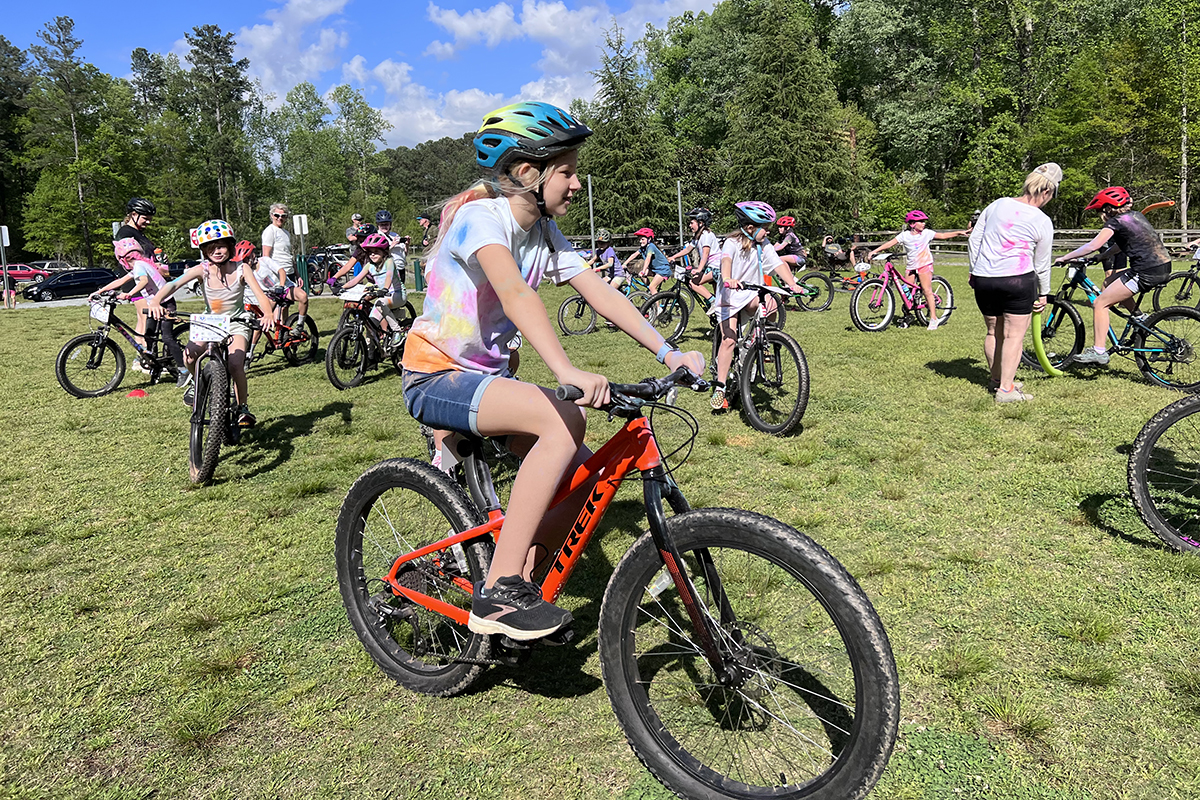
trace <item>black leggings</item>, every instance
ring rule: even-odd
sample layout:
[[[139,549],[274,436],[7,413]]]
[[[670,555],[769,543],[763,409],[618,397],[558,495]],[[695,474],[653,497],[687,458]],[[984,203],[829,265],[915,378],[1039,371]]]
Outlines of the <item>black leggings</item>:
[[[968,283],[974,290],[977,304],[983,316],[998,317],[1004,314],[1017,315],[1028,315],[1032,313],[1033,305],[1037,298],[1038,281],[1036,273],[1030,272],[1019,275],[998,277],[990,277],[971,275]]]
[[[167,315],[157,320],[148,317],[145,335],[148,348],[152,344],[153,340],[161,338],[165,348],[178,368],[183,371],[185,367],[182,348],[173,331],[174,322],[173,317],[177,309],[176,301],[172,298],[162,304],[163,308],[167,311]]]

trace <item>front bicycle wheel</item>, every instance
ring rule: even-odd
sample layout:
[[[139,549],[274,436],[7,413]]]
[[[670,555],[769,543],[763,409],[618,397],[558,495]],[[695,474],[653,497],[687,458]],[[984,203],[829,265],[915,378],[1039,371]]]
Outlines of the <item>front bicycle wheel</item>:
[[[934,274],[931,279],[931,288],[933,292],[936,309],[935,318],[939,319],[939,326],[947,322],[953,311],[953,290],[951,284],[943,277]],[[918,302],[914,310],[915,316],[921,325],[927,325],[930,321],[930,314],[923,292],[917,292]]]
[[[411,459],[391,459],[372,466],[352,486],[342,504],[336,527],[335,558],[341,595],[350,623],[373,660],[387,675],[409,689],[426,694],[446,696],[462,692],[480,675],[490,654],[490,636],[471,633],[466,627],[403,597],[384,580],[399,557],[480,524],[485,521],[460,488],[444,474],[427,464]],[[473,584],[485,578],[493,548],[490,538],[484,538],[437,550],[402,565],[395,578],[399,585],[469,612]]]
[[[769,517],[733,509],[700,509],[670,518],[667,523],[729,673],[729,680],[719,681],[695,636],[693,624],[650,536],[644,536],[622,557],[605,590],[599,624],[599,654],[605,685],[616,716],[633,751],[659,781],[682,797],[838,800],[864,798],[880,777],[895,742],[899,713],[898,676],[886,632],[867,596],[837,560],[805,535]]]
[[[797,340],[782,331],[768,330],[763,340],[748,347],[740,364],[738,384],[742,402],[749,424],[756,429],[769,434],[781,436],[790,432],[798,425],[806,408],[809,397],[810,379],[806,358]]]
[[[1140,517],[1153,533],[1174,550],[1200,554],[1200,418],[1195,416],[1200,410],[1200,397],[1193,395],[1177,400],[1161,410],[1148,421],[1135,440],[1128,463],[1127,478],[1133,504]]]
[[[218,358],[206,357],[199,369],[194,392],[194,403],[190,423],[189,450],[189,477],[193,483],[206,483],[211,480],[219,457],[220,448],[225,438],[230,393],[229,378],[225,362]]]
[[[1144,324],[1148,330],[1139,330],[1132,338],[1135,362],[1147,380],[1160,385],[1186,392],[1200,392],[1200,310],[1186,307],[1169,307],[1150,315]]]
[[[677,292],[661,292],[651,296],[640,308],[640,312],[663,337],[669,343],[674,344],[686,329],[688,318],[688,310]]]
[[[773,328],[781,330],[785,327],[787,311],[786,304],[786,297],[772,294],[769,296],[773,307],[770,313],[764,313],[764,317],[768,325]]]
[[[565,335],[583,335],[591,332],[595,329],[596,315],[594,310],[581,295],[573,295],[565,300],[560,306],[558,313],[558,321],[560,328]]]
[[[318,353],[319,333],[316,324],[312,318],[306,316],[303,327],[297,325],[298,314],[293,314],[288,318],[287,323],[288,330],[284,332],[283,352],[286,358],[290,364],[294,366],[315,361]]]
[[[55,364],[55,375],[62,388],[74,397],[81,398],[98,397],[112,392],[120,385],[125,373],[125,357],[119,346],[110,339],[98,333],[88,333],[74,337],[65,344],[58,354]]]
[[[831,306],[833,299],[833,284],[829,277],[823,273],[815,270],[804,274],[796,280],[805,291],[804,295],[796,295],[797,304],[805,311],[825,311]]]
[[[368,357],[368,347],[364,336],[356,326],[339,329],[333,336],[327,349],[325,362],[328,378],[333,385],[340,390],[348,389],[359,385],[363,381],[367,367]]]
[[[851,295],[850,312],[852,321],[859,330],[866,332],[877,332],[885,330],[892,320],[895,310],[895,298],[891,289],[887,287],[882,279],[871,279],[860,284]]]
[[[1058,298],[1051,298],[1043,312],[1043,320],[1041,334],[1047,358],[1054,369],[1061,369],[1068,364],[1073,356],[1083,351],[1086,331],[1083,320],[1074,305]],[[1021,359],[1022,366],[1043,371],[1034,348],[1032,323],[1026,333]]]
[[[1155,288],[1152,297],[1152,303],[1154,312],[1172,306],[1188,306],[1195,307],[1200,301],[1200,277],[1190,272],[1177,272],[1170,275],[1166,282]]]

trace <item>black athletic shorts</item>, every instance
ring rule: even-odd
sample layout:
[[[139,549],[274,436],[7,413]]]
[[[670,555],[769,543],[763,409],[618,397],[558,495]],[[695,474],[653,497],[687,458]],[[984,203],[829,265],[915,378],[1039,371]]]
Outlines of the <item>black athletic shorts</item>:
[[[1038,296],[1038,281],[1036,272],[1029,272],[1021,275],[1000,277],[970,276],[969,284],[974,290],[977,305],[983,315],[997,317],[1003,314],[1028,315],[1032,313],[1034,303]]]

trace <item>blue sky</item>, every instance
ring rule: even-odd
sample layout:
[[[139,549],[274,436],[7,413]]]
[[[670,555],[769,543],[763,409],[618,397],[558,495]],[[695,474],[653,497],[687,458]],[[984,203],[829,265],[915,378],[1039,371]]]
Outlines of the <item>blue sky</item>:
[[[204,3],[114,6],[106,3],[57,3],[42,12],[32,3],[12,3],[5,13],[3,35],[20,48],[36,43],[36,32],[56,14],[74,18],[77,36],[84,41],[81,56],[109,74],[127,76],[130,51],[140,46],[154,52],[186,52],[185,34],[195,26],[212,23],[236,34],[240,55],[251,60],[251,72],[279,102],[293,85],[310,80],[322,93],[343,82],[360,89],[395,127],[386,136],[388,145],[405,145],[475,129],[485,112],[518,98],[539,99],[565,105],[574,97],[591,98],[595,90],[589,72],[598,66],[602,31],[615,19],[631,39],[640,38],[647,22],[658,26],[686,10],[710,10],[714,0],[512,0],[495,3],[461,2],[457,0],[374,2],[363,0],[285,0],[281,2],[210,0]]]

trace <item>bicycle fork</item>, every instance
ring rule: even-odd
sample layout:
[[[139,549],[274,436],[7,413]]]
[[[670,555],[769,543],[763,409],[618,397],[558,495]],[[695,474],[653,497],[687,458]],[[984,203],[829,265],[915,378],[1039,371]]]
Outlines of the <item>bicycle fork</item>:
[[[698,643],[719,684],[723,686],[739,685],[743,679],[741,671],[731,657],[727,658],[718,644],[719,637],[713,627],[711,615],[704,606],[690,578],[684,570],[682,557],[668,531],[663,502],[664,496],[676,514],[687,512],[690,507],[679,488],[666,472],[665,467],[661,464],[643,472],[644,497],[651,535],[664,566],[671,577],[688,614]],[[724,592],[711,555],[706,548],[700,548],[694,552],[712,596],[719,608],[721,626],[727,626],[734,621],[733,611]]]

